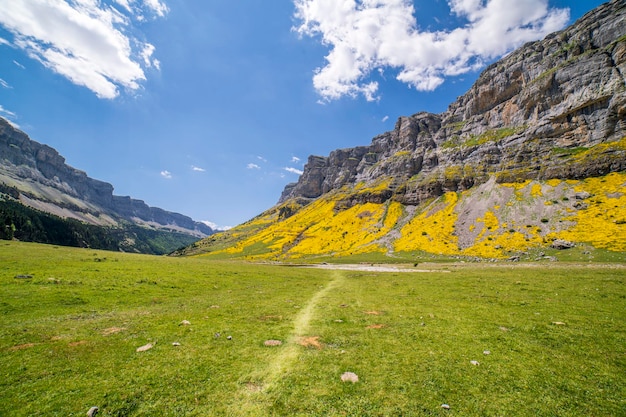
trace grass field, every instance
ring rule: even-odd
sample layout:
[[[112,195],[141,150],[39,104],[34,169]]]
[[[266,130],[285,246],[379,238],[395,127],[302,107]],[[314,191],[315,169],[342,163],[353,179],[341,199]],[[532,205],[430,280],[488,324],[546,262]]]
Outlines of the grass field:
[[[154,257],[3,241],[0,246],[0,416],[84,416],[91,406],[99,406],[101,416],[626,416],[626,266],[618,263],[604,264],[544,263],[536,265],[421,263],[416,267],[432,272],[377,272],[314,269],[190,258]],[[357,373],[359,382],[341,382],[343,372]],[[281,340],[281,346],[264,346],[266,340]],[[153,348],[139,353],[136,349],[151,343]]]

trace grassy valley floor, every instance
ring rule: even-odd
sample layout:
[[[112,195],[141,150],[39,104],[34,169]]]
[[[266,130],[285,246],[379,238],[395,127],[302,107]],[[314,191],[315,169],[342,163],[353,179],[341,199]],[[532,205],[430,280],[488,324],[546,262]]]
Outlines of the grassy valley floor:
[[[401,265],[402,270],[309,268],[190,258],[168,258],[3,241],[0,247],[0,416],[83,416],[92,405],[100,408],[99,416],[453,416],[611,416],[626,415],[626,266],[618,263],[485,264],[423,263],[417,266]],[[356,373],[359,382],[342,382],[344,372]]]

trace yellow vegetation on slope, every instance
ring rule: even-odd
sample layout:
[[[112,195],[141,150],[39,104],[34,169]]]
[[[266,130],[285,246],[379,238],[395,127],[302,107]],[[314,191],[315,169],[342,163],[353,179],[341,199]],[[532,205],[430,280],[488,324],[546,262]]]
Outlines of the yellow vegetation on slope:
[[[626,173],[613,173],[604,177],[596,178],[588,178],[581,181],[575,188],[577,192],[589,192],[592,196],[586,200],[587,208],[579,210],[571,216],[565,219],[575,222],[575,226],[559,233],[554,233],[551,237],[592,244],[595,248],[603,248],[615,251],[626,251]]]
[[[575,181],[570,180],[528,181],[517,184],[496,184],[479,192],[482,199],[491,194],[495,198],[478,217],[466,218],[458,225],[461,207],[474,204],[471,190],[460,193],[450,192],[419,207],[413,212],[397,202],[354,204],[353,198],[382,188],[389,184],[387,179],[369,187],[361,183],[356,189],[345,188],[338,192],[328,194],[302,207],[285,204],[292,215],[283,219],[280,206],[232,230],[230,236],[236,243],[223,250],[214,250],[213,254],[225,253],[250,259],[276,259],[326,255],[340,256],[386,250],[388,244],[396,251],[410,252],[421,251],[437,254],[475,256],[487,258],[501,258],[546,245],[556,238],[577,242],[587,242],[595,247],[618,251],[626,251],[626,173],[614,173],[604,177]],[[457,233],[470,233],[469,247],[466,234],[464,248],[460,248]],[[502,187],[511,187],[515,190],[511,198],[501,191]],[[574,196],[577,192],[592,195],[584,200]],[[391,231],[400,231],[397,238]]]
[[[337,213],[333,212],[334,202],[327,201],[322,214],[311,212],[309,217],[300,217],[296,220],[301,224],[302,220],[310,224],[300,236],[298,242],[285,242],[285,244],[292,245],[289,249],[291,256],[306,255],[335,254],[346,254],[362,252],[381,232],[380,222],[384,214],[384,205],[369,203],[355,206]],[[368,251],[372,251],[371,247]]]
[[[401,203],[391,202],[383,204],[368,203],[356,205],[347,209],[337,211],[336,206],[337,197],[343,196],[335,194],[334,198],[321,198],[302,208],[294,215],[281,221],[275,221],[259,232],[245,238],[220,253],[239,254],[252,258],[289,257],[295,258],[305,255],[318,255],[327,254],[344,255],[382,250],[374,241],[387,234],[396,224],[403,211]],[[257,219],[257,222],[266,223],[268,218]],[[250,249],[256,247],[255,252]]]
[[[458,195],[454,192],[450,192],[445,194],[439,199],[432,204],[424,211],[416,216],[405,225],[401,230],[401,237],[395,241],[394,248],[397,251],[414,251],[419,250],[437,254],[444,254],[446,255],[457,254],[459,250],[456,237],[454,234],[456,219],[455,206],[458,200]]]

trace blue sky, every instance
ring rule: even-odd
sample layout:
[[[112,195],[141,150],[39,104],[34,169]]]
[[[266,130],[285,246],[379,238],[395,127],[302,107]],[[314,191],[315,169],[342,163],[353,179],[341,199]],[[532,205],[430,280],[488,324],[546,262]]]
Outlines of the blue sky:
[[[0,0],[0,114],[37,141],[55,147],[71,166],[86,171],[89,176],[113,184],[116,195],[129,195],[155,206],[223,226],[235,226],[274,206],[286,184],[297,181],[308,155],[327,155],[334,149],[365,145],[376,135],[392,129],[398,117],[424,111],[439,113],[468,89],[485,66],[516,47],[564,27],[603,2],[595,0],[359,0],[244,0]]]

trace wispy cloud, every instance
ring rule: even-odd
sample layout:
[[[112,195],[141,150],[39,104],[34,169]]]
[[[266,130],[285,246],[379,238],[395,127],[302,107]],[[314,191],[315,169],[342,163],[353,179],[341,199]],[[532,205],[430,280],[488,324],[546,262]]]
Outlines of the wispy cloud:
[[[267,159],[262,156],[257,156],[257,159],[265,163],[267,163]]]
[[[144,0],[144,4],[154,13],[160,17],[164,17],[168,12],[169,10],[165,3],[159,0]]]
[[[13,60],[13,63],[17,66],[22,69],[26,69],[26,67],[17,61],[15,60]]]
[[[0,79],[0,87],[8,89],[10,89],[12,88],[6,81],[1,78]]]
[[[387,115],[383,117],[381,121],[384,123],[385,122],[389,119],[389,116]]]
[[[203,168],[192,165],[191,167],[192,171],[197,172],[203,172],[207,171]]]
[[[296,168],[290,167],[285,167],[284,170],[288,172],[293,173],[298,175],[302,175],[303,173],[303,171]]]
[[[8,117],[16,117],[16,114],[6,109],[1,105],[0,106],[0,115]]]
[[[128,12],[132,12],[132,10],[128,0],[114,0],[114,2],[121,6]]]
[[[298,163],[302,160],[298,157],[294,156],[291,158],[291,162],[296,163]]]
[[[160,172],[160,174],[163,178],[168,179],[172,179],[172,173],[167,170],[164,170]]]
[[[11,44],[24,50],[30,57],[39,61],[46,67],[67,78],[73,83],[91,89],[99,98],[112,99],[119,95],[119,89],[137,90],[146,78],[143,68],[158,67],[158,61],[152,58],[155,47],[134,35],[137,29],[132,26],[134,22],[145,20],[145,15],[162,17],[169,11],[161,0],[115,0],[118,7],[94,0],[57,0],[53,1],[39,0],[0,0],[0,22],[14,37]]]
[[[20,129],[19,125],[13,120],[18,117],[15,113],[6,109],[1,105],[0,106],[0,116],[6,119],[10,124],[16,128]]]
[[[322,43],[330,48],[325,66],[316,69],[312,84],[326,102],[344,96],[363,96],[370,101],[377,99],[378,83],[370,78],[373,71],[380,73],[380,69],[391,68],[398,72],[395,78],[419,90],[432,91],[444,82],[445,77],[459,75],[482,67],[486,61],[504,54],[528,41],[535,40],[564,27],[569,21],[569,9],[548,9],[548,0],[511,1],[507,0],[449,0],[450,12],[467,23],[451,31],[421,31],[417,24],[413,2],[409,0],[293,0],[296,8],[295,16],[299,24],[293,29],[301,35],[319,37]]]
[[[248,165],[247,163],[247,169],[254,169],[259,170],[261,167],[258,165],[253,163],[249,163]]]

